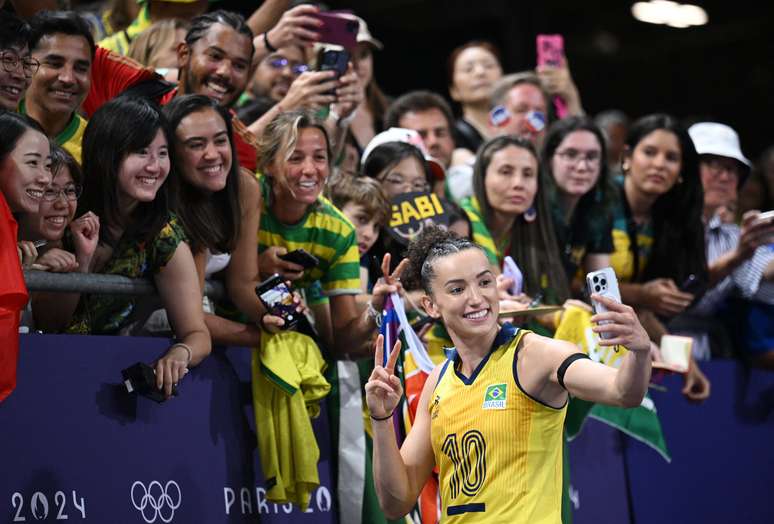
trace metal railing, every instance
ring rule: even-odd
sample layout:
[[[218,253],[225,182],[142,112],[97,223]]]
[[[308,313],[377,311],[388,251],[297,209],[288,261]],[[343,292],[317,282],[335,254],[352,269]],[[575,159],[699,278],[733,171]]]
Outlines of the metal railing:
[[[28,270],[23,272],[28,291],[44,291],[51,292],[124,295],[136,296],[157,295],[156,287],[150,279],[135,279],[116,275],[72,273],[58,273],[34,270]],[[205,284],[205,295],[216,300],[226,297],[225,288],[221,282],[207,280]]]

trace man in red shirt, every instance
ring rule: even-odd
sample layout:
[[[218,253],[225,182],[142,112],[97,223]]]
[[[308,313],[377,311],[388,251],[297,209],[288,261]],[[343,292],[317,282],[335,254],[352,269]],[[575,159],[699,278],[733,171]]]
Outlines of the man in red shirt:
[[[230,108],[247,85],[254,48],[252,32],[240,14],[219,10],[193,19],[185,40],[178,48],[178,60],[180,83],[176,88],[168,89],[152,69],[146,68],[134,61],[101,48],[97,49],[92,68],[92,81],[90,91],[83,105],[84,112],[90,117],[101,105],[128,89],[135,93],[150,96],[163,105],[179,94],[203,94],[218,101],[220,105]],[[243,123],[233,114],[234,138],[241,166],[253,171],[257,169],[257,138],[247,130]]]

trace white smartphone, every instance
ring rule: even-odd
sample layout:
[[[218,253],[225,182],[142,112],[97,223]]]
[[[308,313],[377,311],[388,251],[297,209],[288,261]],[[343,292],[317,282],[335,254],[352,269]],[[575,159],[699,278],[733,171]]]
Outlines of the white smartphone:
[[[600,270],[588,273],[586,279],[589,295],[596,294],[602,295],[615,301],[621,304],[621,298],[616,275],[612,267],[607,267]],[[605,306],[592,298],[592,306],[596,314],[609,311]],[[613,334],[601,333],[599,338],[606,339],[613,338]],[[611,321],[602,321],[600,324],[608,323]]]
[[[764,212],[760,213],[754,220],[754,224],[759,224],[763,223],[774,224],[774,210]],[[767,236],[764,242],[770,244],[774,243],[774,234]]]

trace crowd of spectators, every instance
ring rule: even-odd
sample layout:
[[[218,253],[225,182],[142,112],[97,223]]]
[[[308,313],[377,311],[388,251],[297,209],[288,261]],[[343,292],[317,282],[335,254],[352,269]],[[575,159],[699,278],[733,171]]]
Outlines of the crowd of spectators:
[[[369,357],[385,297],[398,290],[415,318],[426,318],[418,299],[422,291],[396,281],[407,242],[392,222],[400,204],[418,194],[433,195],[450,229],[482,246],[495,275],[501,275],[504,258],[513,257],[524,275],[523,289],[514,295],[511,279],[498,276],[499,297],[511,307],[587,300],[583,275],[612,265],[618,277],[623,302],[635,308],[651,339],[653,360],[660,360],[659,343],[666,333],[692,336],[693,354],[685,380],[685,396],[698,402],[710,395],[710,384],[701,371],[701,360],[733,356],[774,370],[774,219],[760,213],[774,208],[774,150],[766,151],[757,167],[744,155],[737,132],[720,122],[683,122],[667,113],[628,118],[620,109],[587,116],[567,62],[526,71],[506,71],[492,42],[470,41],[448,53],[448,92],[410,91],[387,98],[374,77],[374,59],[389,51],[361,18],[346,72],[318,70],[321,28],[319,6],[267,0],[247,19],[202,0],[107,1],[68,11],[21,11],[14,1],[0,9],[0,201],[18,224],[17,251],[22,268],[56,272],[98,273],[152,279],[159,297],[33,292],[22,321],[35,331],[57,333],[169,336],[174,341],[155,364],[158,386],[167,393],[218,345],[259,347],[262,334],[283,329],[285,320],[268,312],[254,291],[261,282],[277,273],[297,291],[294,303],[305,319],[298,329],[312,336],[328,360]],[[227,297],[215,301],[203,295],[205,279],[223,280]],[[546,335],[556,330],[561,314],[524,321]],[[422,330],[423,339],[444,346],[443,325]],[[285,256],[300,248],[318,259],[313,268]],[[555,96],[565,101],[561,119],[553,107]]]

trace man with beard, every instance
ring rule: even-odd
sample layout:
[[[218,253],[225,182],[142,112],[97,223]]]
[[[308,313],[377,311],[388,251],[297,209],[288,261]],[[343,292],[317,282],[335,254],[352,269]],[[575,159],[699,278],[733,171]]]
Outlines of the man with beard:
[[[131,60],[98,47],[94,62],[91,89],[82,107],[88,116],[92,114],[104,103],[123,92],[155,99],[163,105],[179,94],[203,94],[215,100],[222,106],[230,108],[247,85],[254,49],[252,32],[240,14],[219,10],[194,18],[184,41],[178,48],[178,62],[180,73],[180,82],[177,88],[165,83],[152,71]],[[234,138],[241,166],[253,171],[257,168],[257,140],[235,116],[233,122]]]
[[[45,131],[47,136],[70,153],[81,164],[81,141],[87,121],[76,113],[91,86],[90,68],[95,51],[95,45],[89,26],[83,18],[74,12],[55,12],[47,11],[38,14],[31,20],[32,34],[30,45],[33,58],[42,65],[33,77],[25,98],[20,105],[19,112],[27,114],[39,122]]]

